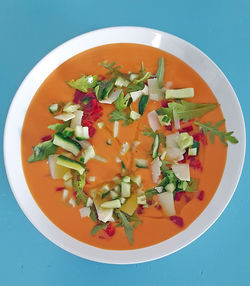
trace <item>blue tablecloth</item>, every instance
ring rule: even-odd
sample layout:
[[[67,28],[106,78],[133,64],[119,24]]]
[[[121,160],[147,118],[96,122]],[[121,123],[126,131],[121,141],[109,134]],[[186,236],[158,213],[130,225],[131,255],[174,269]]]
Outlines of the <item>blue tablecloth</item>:
[[[36,63],[51,50],[65,41],[75,36],[98,28],[123,25],[132,25],[156,28],[176,35],[192,43],[212,58],[223,71],[235,89],[243,109],[247,128],[249,127],[250,111],[250,0],[238,0],[182,1],[178,0],[152,1],[99,1],[95,0],[89,1],[44,0],[40,1],[25,0],[19,1],[8,0],[1,2],[0,9],[0,65],[1,69],[0,78],[1,98],[0,127],[2,138],[6,115],[13,96],[25,76]],[[20,209],[11,192],[6,176],[3,163],[3,155],[1,151],[0,183],[0,285],[128,285],[250,285],[250,189],[248,177],[250,169],[249,156],[247,152],[243,173],[234,197],[225,211],[215,224],[201,237],[190,245],[175,254],[153,262],[127,266],[115,266],[95,263],[73,256],[54,245],[39,233],[26,218]]]

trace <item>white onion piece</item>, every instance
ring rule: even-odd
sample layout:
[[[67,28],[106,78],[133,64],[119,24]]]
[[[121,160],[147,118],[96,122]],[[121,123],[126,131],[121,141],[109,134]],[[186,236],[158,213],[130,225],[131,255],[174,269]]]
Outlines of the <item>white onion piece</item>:
[[[161,128],[160,122],[159,121],[158,116],[156,112],[157,111],[152,111],[148,113],[147,118],[148,116],[148,121],[150,126],[154,132],[159,129]]]
[[[72,129],[76,129],[74,128],[79,125],[81,126],[82,121],[83,111],[78,110],[73,113],[75,115],[73,119],[72,118],[70,126]]]
[[[162,163],[159,159],[158,157],[154,159],[151,164],[152,174],[153,181],[154,183],[158,183],[159,182],[159,178],[161,174],[161,170],[160,168],[162,164]]]
[[[162,93],[163,95],[162,89],[159,88],[159,86],[157,78],[152,78],[154,79],[148,79],[148,89],[149,95],[151,100],[155,100],[158,101],[162,99]]]
[[[184,181],[190,181],[190,169],[189,164],[174,164],[171,166],[174,173],[177,178]]]
[[[113,137],[116,138],[118,136],[119,126],[119,121],[114,121],[113,133]]]
[[[117,89],[113,91],[112,91],[107,99],[100,101],[100,103],[107,104],[111,104],[118,99],[119,96],[122,91],[122,89]]]
[[[91,213],[90,207],[84,207],[79,210],[81,218],[88,217],[90,216],[90,211]]]
[[[167,216],[172,216],[176,214],[174,202],[174,198],[173,193],[169,192],[164,192],[157,195],[158,197],[159,202],[164,212]]]

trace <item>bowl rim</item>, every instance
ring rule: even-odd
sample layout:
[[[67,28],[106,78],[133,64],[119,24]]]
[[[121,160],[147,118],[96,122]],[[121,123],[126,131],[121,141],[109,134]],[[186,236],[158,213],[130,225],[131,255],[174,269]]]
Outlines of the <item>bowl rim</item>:
[[[126,264],[139,263],[154,260],[171,254],[186,246],[203,234],[218,218],[222,213],[231,199],[237,186],[242,170],[245,156],[246,140],[245,124],[239,101],[232,87],[226,77],[214,62],[200,50],[186,41],[171,34],[150,28],[127,26],[119,26],[95,30],[75,37],[58,46],[41,59],[31,70],[20,85],[13,99],[8,112],[4,132],[4,162],[7,175],[12,191],[21,209],[33,225],[47,238],[55,244],[65,250],[80,257],[93,261],[114,264]],[[132,250],[105,250],[81,242],[68,235],[52,223],[37,205],[29,190],[24,177],[21,161],[20,140],[23,120],[30,102],[38,87],[52,71],[61,64],[76,54],[89,48],[81,49],[86,46],[89,40],[90,48],[110,43],[140,43],[159,48],[173,54],[191,66],[205,81],[212,90],[220,103],[225,117],[230,130],[234,130],[240,141],[237,145],[229,145],[225,169],[219,186],[214,196],[200,216],[187,228],[170,239],[148,247]],[[234,106],[234,113],[230,112],[229,104],[224,101],[219,92],[227,92],[227,102],[229,98]],[[22,94],[27,89],[28,98],[22,98]],[[16,112],[21,103],[25,107]],[[235,163],[232,167],[229,163],[232,159]],[[13,159],[18,163],[13,168]],[[223,188],[226,192],[220,192]],[[19,119],[17,124],[15,119]],[[16,124],[18,128],[13,128]]]

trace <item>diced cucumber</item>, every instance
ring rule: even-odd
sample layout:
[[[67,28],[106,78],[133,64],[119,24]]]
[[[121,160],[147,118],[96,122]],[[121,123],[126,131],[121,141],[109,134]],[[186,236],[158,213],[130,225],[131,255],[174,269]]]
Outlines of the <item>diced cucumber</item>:
[[[98,122],[97,125],[99,129],[102,129],[104,127],[104,123],[102,122]]]
[[[147,204],[146,197],[144,193],[143,195],[142,195],[138,197],[137,198],[137,204],[143,205]]]
[[[76,117],[75,116],[73,113],[64,113],[64,112],[56,116],[53,117],[56,119],[61,120],[65,122],[70,120]]]
[[[66,188],[71,189],[73,187],[72,180],[73,179],[70,179],[66,181],[65,180],[64,184]]]
[[[132,175],[131,178],[132,182],[134,182],[138,187],[141,186],[141,176],[140,175],[134,176],[136,175]]]
[[[66,189],[65,188],[62,192],[62,199],[65,200],[66,200],[69,194],[69,191]]]
[[[91,211],[90,207],[84,207],[79,210],[81,218],[88,217],[90,216]]]
[[[63,178],[63,177],[69,170],[68,168],[61,166],[57,165],[56,163],[58,155],[56,154],[52,155],[49,155],[48,158],[48,163],[50,171],[51,177],[54,179],[59,179]]]
[[[130,81],[123,77],[120,77],[120,76],[116,79],[115,84],[115,86],[122,87],[127,87],[130,83]]]
[[[71,127],[67,127],[63,130],[62,135],[65,137],[70,137],[74,135],[74,129],[70,128]]]
[[[178,188],[184,191],[186,190],[188,186],[188,182],[186,181],[182,181],[178,184]]]
[[[75,136],[77,140],[86,140],[90,138],[89,135],[89,128],[87,126],[83,126],[77,125],[75,128]]]
[[[116,138],[118,136],[119,128],[119,121],[114,121],[113,133],[113,137]]]
[[[120,153],[122,156],[126,154],[126,153],[129,149],[129,144],[130,143],[126,142],[124,144],[123,142]]]
[[[72,175],[70,171],[68,171],[68,172],[64,174],[63,179],[65,181],[66,181],[72,178]]]
[[[94,155],[96,156],[92,159],[94,159],[98,161],[105,163],[107,163],[107,159],[100,155]]]
[[[120,197],[120,201],[122,205],[126,202],[126,199],[122,197],[121,199]]]
[[[175,188],[175,185],[172,183],[170,183],[166,185],[165,190],[168,192],[172,192],[170,193],[174,192]]]
[[[74,199],[72,198],[68,201],[69,205],[71,205],[73,207],[77,206],[76,205],[76,203]]]
[[[134,120],[138,120],[141,116],[140,114],[132,110],[130,113],[130,118]]]
[[[80,105],[78,104],[74,104],[71,102],[68,103],[64,106],[63,111],[67,113],[72,113],[79,109],[80,107]]]
[[[101,197],[102,199],[109,195],[110,194],[110,190],[106,190],[102,192]]]
[[[57,162],[56,162],[57,164],[68,168],[73,169],[77,171],[82,175],[85,171],[85,167],[79,162],[66,157],[61,155],[60,154],[57,158]]]
[[[70,138],[65,138],[61,133],[57,133],[54,135],[53,144],[62,148],[72,153],[76,156],[78,155],[82,148],[80,144],[79,143],[75,141]]]
[[[73,129],[75,129],[75,127],[79,125],[80,126],[81,126],[83,114],[83,111],[79,110],[78,110],[73,113],[75,116],[71,121],[70,127]]]
[[[186,150],[185,149],[192,146],[193,144],[193,137],[188,134],[187,132],[184,132],[180,134],[179,135],[177,142],[179,146],[182,150]]]
[[[122,182],[129,183],[130,183],[130,177],[129,176],[125,176],[122,178]]]
[[[189,148],[188,151],[188,155],[191,156],[196,156],[197,154],[197,148]]]
[[[119,196],[115,191],[111,190],[110,193],[112,199],[117,199]]]
[[[93,201],[89,196],[86,203],[86,207],[91,207],[93,205]]]
[[[116,185],[114,188],[114,190],[116,193],[120,193],[120,188],[121,190],[120,185]],[[119,180],[119,182],[120,182],[120,181]]]
[[[130,183],[122,182],[121,183],[121,196],[125,198],[126,198],[130,197],[131,191],[131,187]]]
[[[95,156],[95,151],[92,145],[91,145],[87,147],[82,153],[80,160],[84,162],[86,164],[89,160],[94,158]]]
[[[54,114],[60,110],[60,106],[57,104],[51,104],[51,106],[50,104],[48,108],[50,113]]]
[[[117,200],[107,201],[101,204],[101,207],[104,208],[112,209],[115,208],[119,208],[121,207],[121,203],[119,199],[115,199]]]
[[[135,159],[135,163],[136,167],[141,168],[148,168],[148,161],[144,159]]]
[[[186,88],[182,89],[170,89],[166,90],[165,94],[165,98],[168,99],[176,98],[177,99],[190,98],[194,97],[194,89],[192,88]]]
[[[157,78],[152,78],[154,79],[148,79],[148,83],[149,95],[151,100],[155,100],[158,101],[162,99],[162,97],[163,93],[161,88],[159,87],[158,80]]]
[[[160,142],[159,134],[156,134],[154,138],[154,141],[152,147],[152,158],[155,159],[158,155],[158,153]]]
[[[107,145],[110,146],[111,146],[112,142],[111,139],[108,139],[106,142]]]
[[[162,126],[167,126],[171,125],[171,118],[166,115],[158,115],[158,117],[159,121]]]
[[[89,182],[95,182],[96,178],[95,176],[89,176],[88,179]]]

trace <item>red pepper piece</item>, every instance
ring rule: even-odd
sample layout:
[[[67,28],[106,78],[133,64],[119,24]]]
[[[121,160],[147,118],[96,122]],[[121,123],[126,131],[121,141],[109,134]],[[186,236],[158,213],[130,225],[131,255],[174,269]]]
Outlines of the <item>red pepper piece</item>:
[[[183,227],[184,225],[183,219],[181,217],[177,216],[170,216],[169,219],[173,222],[180,227]]]
[[[143,213],[143,206],[141,205],[139,205],[137,209],[137,214],[139,215]]]
[[[110,237],[114,235],[116,230],[114,226],[113,226],[111,222],[107,225],[107,226],[105,230],[105,232],[109,235],[107,236],[111,236]]]
[[[65,189],[65,187],[58,187],[57,186],[56,191],[61,191]]]
[[[200,142],[205,145],[207,145],[207,139],[204,133],[202,132],[201,132],[194,134],[193,137],[194,140]]]
[[[175,196],[174,200],[175,198],[175,201],[180,201],[182,196],[185,194],[185,191],[178,191],[180,192],[176,192]]]
[[[167,100],[163,100],[161,101],[161,105],[163,108],[167,108],[168,107],[169,101]]]
[[[188,132],[186,133],[193,131],[193,126],[191,125],[184,127],[181,129],[180,129],[179,133]]]
[[[45,136],[41,138],[41,142],[45,142],[51,140],[52,138],[52,136],[50,135],[46,135],[48,136]]]
[[[190,167],[191,167],[198,170],[202,171],[203,169],[203,168],[199,159],[192,157],[190,157],[190,165],[189,163]]]
[[[198,195],[197,198],[198,200],[202,201],[204,198],[205,192],[202,190],[201,190]]]
[[[87,94],[83,92],[76,89],[74,95],[74,97],[73,102],[77,104],[80,104],[85,96]]]

